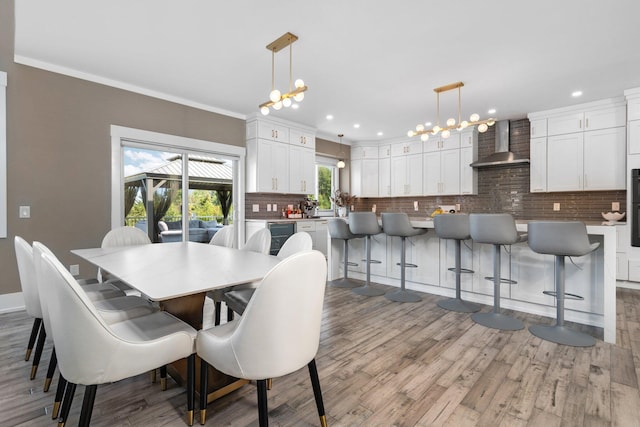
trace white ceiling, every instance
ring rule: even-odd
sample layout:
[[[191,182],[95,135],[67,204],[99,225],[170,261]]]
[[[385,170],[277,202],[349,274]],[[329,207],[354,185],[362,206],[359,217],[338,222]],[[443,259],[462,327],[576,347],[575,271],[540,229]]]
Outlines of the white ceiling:
[[[284,109],[272,115],[318,128],[321,136],[337,141],[337,133],[344,133],[346,142],[402,137],[419,122],[436,121],[436,98],[433,88],[460,80],[466,84],[462,91],[462,116],[477,112],[486,119],[488,109],[495,108],[498,119],[524,118],[527,113],[623,95],[623,90],[640,86],[640,0],[538,0],[525,3],[511,0],[376,0],[280,0],[190,1],[170,0],[16,0],[16,61],[240,117],[259,111],[257,105],[268,100],[271,83],[271,53],[264,47],[289,30],[300,38],[293,46],[293,78],[303,78],[309,89],[298,110]],[[287,90],[289,58],[288,49],[276,54],[276,87]],[[441,94],[441,122],[457,114],[457,98],[454,91]],[[576,99],[570,96],[574,90],[583,90],[583,96]]]

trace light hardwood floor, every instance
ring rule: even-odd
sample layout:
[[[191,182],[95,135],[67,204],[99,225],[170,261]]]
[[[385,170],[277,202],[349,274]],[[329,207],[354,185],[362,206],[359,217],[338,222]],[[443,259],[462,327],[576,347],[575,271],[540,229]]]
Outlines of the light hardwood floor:
[[[640,374],[640,291],[619,289],[617,293],[617,346],[603,343],[601,329],[571,325],[598,337],[597,346],[585,349],[562,346],[540,340],[527,331],[505,332],[484,328],[470,320],[469,315],[444,311],[435,305],[439,297],[423,294],[423,301],[416,304],[398,304],[381,297],[367,298],[354,295],[348,290],[327,288],[321,342],[317,361],[329,426],[640,426],[640,396],[638,386]],[[42,386],[49,357],[49,342],[36,379],[29,382],[30,364],[22,360],[32,320],[23,312],[0,315],[0,426],[55,426],[44,410],[50,410],[57,381],[57,373],[49,393],[42,393]],[[164,392],[144,374],[135,378],[99,387],[92,422],[93,426],[184,426],[186,403],[185,391],[169,379],[169,389]],[[307,370],[303,370],[276,380],[269,394],[269,418],[273,426],[304,426],[319,425]],[[257,425],[255,385],[251,384],[209,405],[207,425]],[[79,386],[68,425],[77,425],[83,389]],[[551,319],[520,313],[514,314],[528,325],[539,322],[550,323]],[[207,318],[211,317],[210,306],[206,306]]]

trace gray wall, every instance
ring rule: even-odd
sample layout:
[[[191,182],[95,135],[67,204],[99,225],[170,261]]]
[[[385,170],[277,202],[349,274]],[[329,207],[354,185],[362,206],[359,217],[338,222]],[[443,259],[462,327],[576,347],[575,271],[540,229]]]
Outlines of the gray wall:
[[[0,69],[8,74],[7,99],[8,239],[0,239],[0,294],[19,292],[20,288],[13,246],[13,237],[18,234],[29,241],[40,240],[54,250],[65,264],[80,263],[82,275],[93,273],[93,269],[68,252],[71,248],[98,247],[103,236],[110,228],[110,128],[113,124],[244,147],[245,121],[232,118],[17,64],[13,63],[14,27],[14,0],[0,0]],[[18,219],[19,205],[31,205],[31,219]]]

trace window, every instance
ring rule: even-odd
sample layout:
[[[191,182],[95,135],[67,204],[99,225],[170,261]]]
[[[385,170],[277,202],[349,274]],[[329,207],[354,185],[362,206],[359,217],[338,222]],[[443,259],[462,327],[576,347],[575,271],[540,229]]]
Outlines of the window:
[[[316,186],[315,197],[318,202],[318,211],[328,213],[333,211],[333,205],[331,201],[331,198],[338,186],[339,171],[335,164],[335,159],[316,157]]]

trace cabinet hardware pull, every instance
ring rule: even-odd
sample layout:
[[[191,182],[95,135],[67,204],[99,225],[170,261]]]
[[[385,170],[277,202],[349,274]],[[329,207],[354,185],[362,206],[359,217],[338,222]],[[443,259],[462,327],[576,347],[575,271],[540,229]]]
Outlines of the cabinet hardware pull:
[[[585,120],[585,128],[589,128],[589,120],[587,117]]]
[[[582,120],[579,120],[579,129],[582,129]]]

